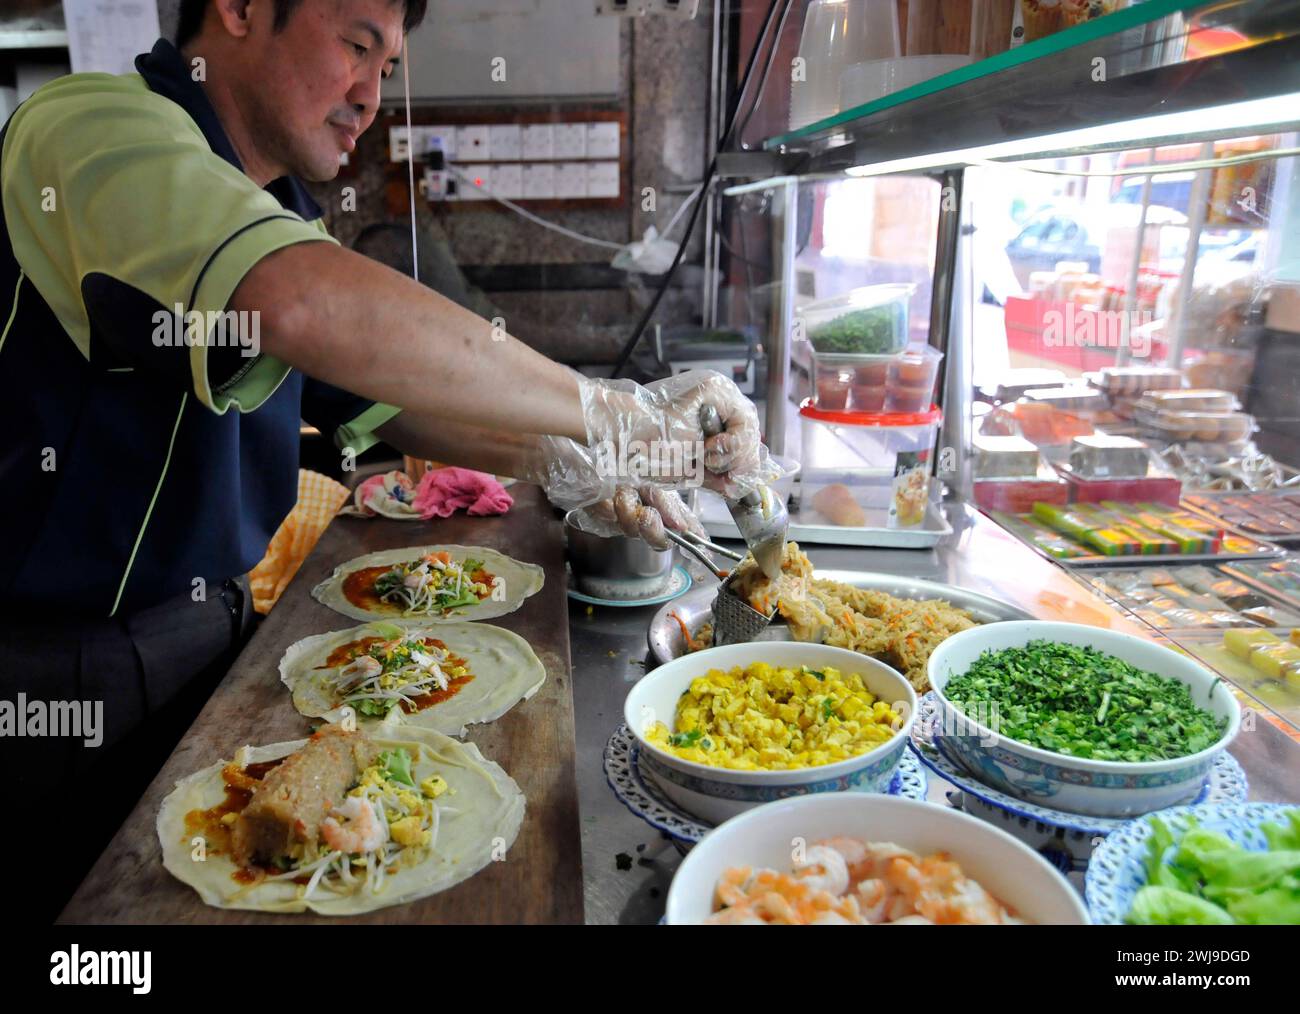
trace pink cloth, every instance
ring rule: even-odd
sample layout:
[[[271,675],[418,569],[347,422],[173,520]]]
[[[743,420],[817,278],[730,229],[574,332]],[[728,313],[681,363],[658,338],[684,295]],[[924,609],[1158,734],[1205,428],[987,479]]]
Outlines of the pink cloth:
[[[471,515],[505,514],[513,504],[513,499],[499,482],[489,474],[458,467],[443,467],[425,473],[418,484],[413,504],[416,511],[425,519],[435,516],[446,518],[462,507]]]

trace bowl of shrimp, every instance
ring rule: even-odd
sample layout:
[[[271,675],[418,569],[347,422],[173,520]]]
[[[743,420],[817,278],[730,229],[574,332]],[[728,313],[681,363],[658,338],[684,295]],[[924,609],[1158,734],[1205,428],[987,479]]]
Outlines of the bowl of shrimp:
[[[998,828],[961,811],[907,798],[843,792],[786,799],[754,808],[723,823],[696,845],[679,867],[668,893],[665,922],[670,925],[730,924],[1089,924],[1084,901],[1059,871],[1029,847]]]

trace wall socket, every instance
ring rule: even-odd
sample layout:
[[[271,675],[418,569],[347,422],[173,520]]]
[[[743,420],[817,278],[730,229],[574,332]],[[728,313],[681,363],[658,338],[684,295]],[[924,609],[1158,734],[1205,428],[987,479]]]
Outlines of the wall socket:
[[[698,12],[699,0],[596,0],[595,11],[598,16],[622,16],[637,17],[649,15],[664,15],[688,19],[693,19]]]

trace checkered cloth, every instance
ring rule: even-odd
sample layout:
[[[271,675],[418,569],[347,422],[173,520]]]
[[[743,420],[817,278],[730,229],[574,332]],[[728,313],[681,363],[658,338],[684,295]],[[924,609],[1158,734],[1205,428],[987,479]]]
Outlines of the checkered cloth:
[[[309,470],[299,469],[297,503],[275,533],[262,560],[248,573],[256,612],[263,614],[269,612],[350,493],[344,486],[324,475]]]

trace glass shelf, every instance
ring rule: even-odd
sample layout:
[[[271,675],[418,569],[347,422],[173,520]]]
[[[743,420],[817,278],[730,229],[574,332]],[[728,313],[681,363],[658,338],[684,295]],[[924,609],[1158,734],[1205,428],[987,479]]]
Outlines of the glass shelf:
[[[1161,114],[1180,112],[1300,92],[1300,0],[1152,0],[1030,43],[765,141],[763,150],[809,157],[798,172],[825,172],[1050,135]],[[1104,139],[1076,149],[1021,152],[1018,157],[1038,157],[1108,149]]]

